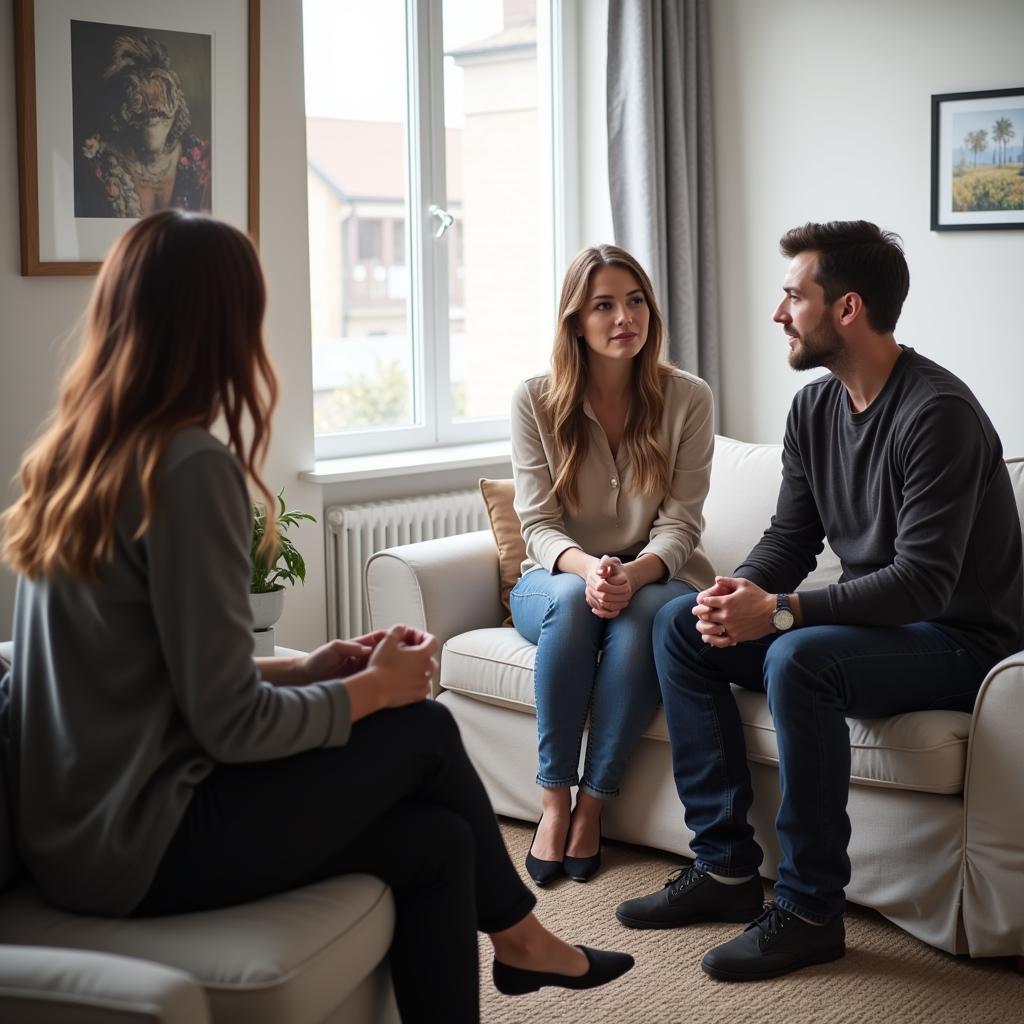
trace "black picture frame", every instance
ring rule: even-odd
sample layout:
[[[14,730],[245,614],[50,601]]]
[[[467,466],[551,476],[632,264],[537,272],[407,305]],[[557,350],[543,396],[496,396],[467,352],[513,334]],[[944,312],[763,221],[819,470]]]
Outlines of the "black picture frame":
[[[931,200],[931,231],[944,231],[1024,229],[1024,91],[1023,87],[932,95]]]

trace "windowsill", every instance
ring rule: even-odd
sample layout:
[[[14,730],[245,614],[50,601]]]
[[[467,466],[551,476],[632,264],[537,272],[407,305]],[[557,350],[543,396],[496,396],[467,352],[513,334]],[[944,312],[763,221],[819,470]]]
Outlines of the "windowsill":
[[[463,468],[482,467],[506,463],[511,459],[510,440],[498,441],[321,460],[317,460],[313,469],[300,472],[298,477],[303,481],[322,485],[403,476],[420,473],[431,473]]]

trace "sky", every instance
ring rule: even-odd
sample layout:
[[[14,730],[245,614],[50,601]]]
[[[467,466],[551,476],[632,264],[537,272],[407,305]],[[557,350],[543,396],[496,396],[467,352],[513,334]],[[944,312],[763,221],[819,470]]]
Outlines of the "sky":
[[[303,0],[306,110],[308,116],[403,122],[405,107],[404,0]],[[502,30],[502,0],[443,0],[444,47],[453,48]],[[457,112],[462,111],[461,72],[452,66],[445,76],[447,124],[460,125]]]
[[[986,154],[991,155],[993,144],[991,137],[993,124],[999,117],[1007,117],[1012,123],[1012,129],[1015,134],[1009,141],[1007,147],[1008,154],[1012,159],[1016,158],[1024,142],[1024,108],[1017,107],[1012,109],[1003,109],[979,111],[955,112],[952,118],[951,137],[955,156],[963,147],[963,140],[967,133],[981,129],[988,132]]]

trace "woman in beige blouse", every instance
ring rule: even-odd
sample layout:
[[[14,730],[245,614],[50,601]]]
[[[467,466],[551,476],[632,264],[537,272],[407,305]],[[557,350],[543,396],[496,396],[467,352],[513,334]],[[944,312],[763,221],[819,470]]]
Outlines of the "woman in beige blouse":
[[[510,596],[516,630],[538,646],[535,675],[542,815],[525,866],[536,883],[545,884],[562,873],[583,882],[600,866],[600,815],[605,800],[616,796],[629,757],[659,703],[659,689],[650,630],[656,612],[670,599],[711,585],[713,572],[700,547],[702,508],[708,489],[714,439],[712,394],[705,382],[661,360],[665,329],[647,274],[631,255],[616,246],[604,245],[583,249],[571,263],[563,283],[550,373],[523,381],[512,400],[512,447],[517,509],[527,547],[522,576]],[[589,712],[590,725],[582,778],[578,775],[581,741]],[[575,809],[569,797],[573,786],[579,786]]]

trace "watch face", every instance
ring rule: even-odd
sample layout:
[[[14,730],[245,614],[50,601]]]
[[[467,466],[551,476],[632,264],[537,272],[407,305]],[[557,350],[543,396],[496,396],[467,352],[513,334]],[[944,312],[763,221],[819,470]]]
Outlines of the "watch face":
[[[772,617],[772,622],[775,629],[780,631],[784,631],[790,629],[794,625],[795,619],[791,610],[787,608],[779,608],[774,613]]]

